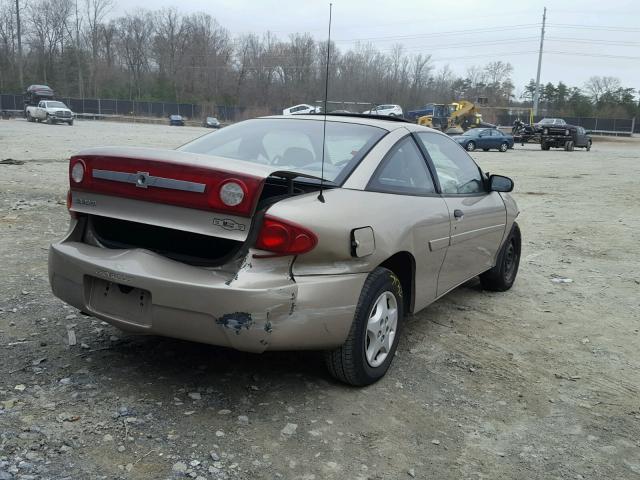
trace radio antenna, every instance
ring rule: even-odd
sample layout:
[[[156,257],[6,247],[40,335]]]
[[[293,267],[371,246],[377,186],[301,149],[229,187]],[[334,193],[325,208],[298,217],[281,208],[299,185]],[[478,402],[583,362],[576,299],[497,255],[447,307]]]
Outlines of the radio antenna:
[[[326,65],[325,88],[323,111],[324,116],[323,123],[322,153],[320,188],[318,199],[321,203],[325,202],[323,194],[324,171],[325,151],[326,132],[327,114],[328,89],[329,79],[329,65],[330,59],[331,37],[332,6],[330,2],[329,7],[329,24],[328,29],[327,52]]]

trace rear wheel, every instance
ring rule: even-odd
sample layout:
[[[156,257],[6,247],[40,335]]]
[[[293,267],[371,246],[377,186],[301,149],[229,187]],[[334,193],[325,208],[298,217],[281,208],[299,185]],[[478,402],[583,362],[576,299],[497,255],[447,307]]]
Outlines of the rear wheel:
[[[480,275],[481,284],[484,289],[494,291],[505,291],[511,288],[514,282],[518,272],[521,250],[521,236],[518,224],[514,222],[514,224],[508,237],[500,250],[496,264],[493,268]]]
[[[345,343],[337,349],[325,352],[325,360],[330,374],[340,381],[356,386],[365,386],[375,382],[385,375],[394,357],[398,342],[404,311],[401,283],[397,276],[388,269],[378,267],[368,276],[362,289],[351,328]]]
[[[586,150],[586,151],[590,151],[591,149],[592,143],[590,139],[587,143]]]
[[[500,144],[499,149],[500,152],[506,152],[508,149],[508,143],[506,142],[504,142]]]
[[[466,146],[466,150],[470,152],[474,151],[476,147],[476,145],[474,141],[469,141]]]
[[[30,113],[30,112],[27,111],[26,113],[26,117],[28,122],[34,122],[35,120]]]
[[[550,146],[546,141],[542,141],[541,144],[541,150],[546,151],[550,150]]]

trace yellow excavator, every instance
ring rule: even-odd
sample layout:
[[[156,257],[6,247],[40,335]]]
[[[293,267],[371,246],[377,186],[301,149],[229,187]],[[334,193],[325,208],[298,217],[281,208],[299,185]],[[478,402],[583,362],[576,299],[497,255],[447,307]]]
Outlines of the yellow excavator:
[[[494,127],[494,125],[483,122],[482,117],[474,103],[464,100],[445,105],[443,104],[433,104],[433,114],[428,114],[418,118],[418,124],[432,128],[438,129],[446,133],[461,133],[471,128],[486,127]]]

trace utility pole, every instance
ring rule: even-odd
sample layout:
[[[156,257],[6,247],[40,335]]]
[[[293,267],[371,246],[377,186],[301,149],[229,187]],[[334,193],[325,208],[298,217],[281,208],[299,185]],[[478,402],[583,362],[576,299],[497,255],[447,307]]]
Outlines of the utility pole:
[[[18,52],[18,66],[20,89],[24,89],[23,76],[22,48],[21,33],[20,8],[19,4],[19,0],[16,0],[16,12],[17,30]]]
[[[540,79],[543,50],[544,39],[546,19],[546,7],[544,7],[542,24],[540,41],[540,45],[538,62],[536,80],[535,90],[533,102],[533,116],[537,115],[538,111],[539,100],[540,92]]]

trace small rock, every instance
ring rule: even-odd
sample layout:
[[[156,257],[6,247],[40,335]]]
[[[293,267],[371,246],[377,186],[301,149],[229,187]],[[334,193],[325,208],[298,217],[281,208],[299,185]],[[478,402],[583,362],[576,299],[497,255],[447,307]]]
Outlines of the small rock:
[[[440,445],[440,441],[436,439],[434,439],[430,442],[435,445]]]
[[[190,463],[191,468],[192,467],[196,467],[199,466],[201,462],[198,460],[192,460]]]
[[[81,343],[80,347],[83,349],[89,349],[90,347],[89,345],[85,343]]]
[[[15,386],[14,389],[15,390],[22,392],[23,391],[27,388],[26,387],[24,384],[19,384]]]
[[[188,469],[187,465],[183,462],[177,462],[172,466],[172,470],[177,473],[186,473],[187,469]]]
[[[219,430],[215,432],[216,437],[224,437],[225,435],[225,433],[223,431]]]
[[[220,415],[227,415],[231,413],[231,411],[227,409],[222,409],[217,412]]]
[[[196,400],[201,400],[201,394],[198,392],[190,392],[188,395],[191,399]]]
[[[29,295],[27,294],[31,293],[26,290],[23,290],[21,291],[22,295]]]
[[[41,357],[43,358],[39,358],[32,361],[32,365],[35,366],[39,365],[40,364],[45,361],[46,361],[46,357]]]
[[[122,445],[121,445],[117,447],[117,449],[119,452],[123,452],[127,449]]]
[[[283,429],[281,430],[281,434],[283,435],[290,436],[294,434],[296,432],[298,425],[293,423],[287,423]]]
[[[108,442],[114,441],[113,440],[113,436],[110,434],[105,434],[103,437],[103,441]]]
[[[214,451],[211,451],[210,454],[211,459],[214,461],[219,461],[220,459],[219,455]]]
[[[407,471],[409,472],[407,472],[409,476],[414,478],[415,476],[415,470],[412,468]]]
[[[71,379],[67,377],[68,378],[63,378],[59,380],[59,383],[63,385],[68,385],[72,383]]]
[[[248,416],[243,415],[239,415],[241,416],[238,416],[238,421],[240,424],[247,425],[249,424],[249,420]]]

